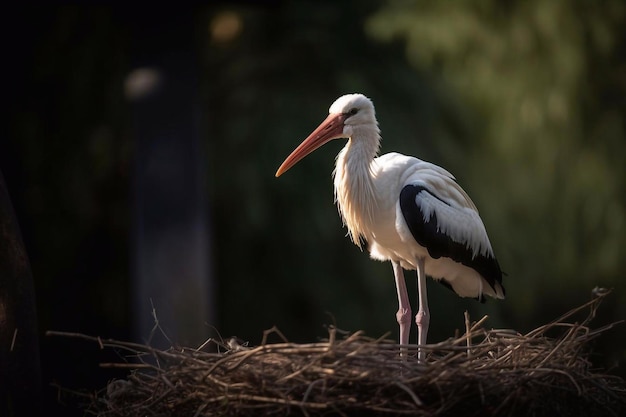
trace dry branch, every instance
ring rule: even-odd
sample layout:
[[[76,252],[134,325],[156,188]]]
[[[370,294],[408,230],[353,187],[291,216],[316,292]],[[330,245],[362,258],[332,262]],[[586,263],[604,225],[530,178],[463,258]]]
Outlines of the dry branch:
[[[484,330],[484,318],[471,326],[468,319],[465,335],[425,347],[428,353],[427,364],[418,363],[415,357],[417,345],[406,346],[414,354],[401,360],[398,344],[384,338],[372,339],[359,332],[348,334],[331,327],[328,341],[306,344],[266,343],[268,335],[273,332],[286,340],[275,328],[265,333],[263,344],[252,348],[210,339],[199,349],[173,347],[163,351],[144,345],[71,333],[47,332],[52,335],[85,339],[99,344],[101,348],[125,351],[136,363],[102,364],[109,367],[133,368],[127,379],[113,381],[93,399],[88,411],[100,417],[163,416],[215,416],[360,415],[466,416],[489,415],[532,416],[573,415],[623,415],[626,411],[626,384],[618,377],[596,372],[586,358],[588,342],[616,324],[593,330],[587,327],[606,293],[600,293],[592,300],[557,319],[524,335],[503,329]],[[580,324],[567,322],[576,314],[586,310],[590,312]],[[556,332],[561,336],[548,337]]]

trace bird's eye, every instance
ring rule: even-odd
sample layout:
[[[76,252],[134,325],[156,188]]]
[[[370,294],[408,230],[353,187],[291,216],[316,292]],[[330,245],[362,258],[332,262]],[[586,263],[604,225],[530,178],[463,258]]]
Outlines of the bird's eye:
[[[358,113],[358,109],[357,108],[353,108],[347,113],[350,115],[354,115]]]

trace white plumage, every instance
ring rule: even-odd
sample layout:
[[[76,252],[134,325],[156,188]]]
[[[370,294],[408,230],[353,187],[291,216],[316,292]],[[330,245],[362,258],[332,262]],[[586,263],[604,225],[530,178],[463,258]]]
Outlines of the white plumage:
[[[504,299],[504,289],[501,284],[502,274],[476,206],[450,173],[437,165],[397,153],[389,153],[376,158],[380,145],[380,135],[373,104],[368,98],[360,94],[351,94],[340,97],[331,105],[327,119],[288,156],[275,175],[280,176],[305,156],[332,139],[347,138],[347,144],[338,154],[334,173],[335,198],[343,221],[353,242],[360,247],[365,240],[372,259],[392,261],[398,291],[399,307],[396,319],[400,325],[400,344],[408,345],[411,312],[402,269],[418,270],[420,308],[416,317],[419,333],[418,344],[425,344],[429,321],[426,293],[425,274],[443,282],[461,296],[482,299],[483,294]],[[419,358],[424,360],[424,353],[420,349]]]

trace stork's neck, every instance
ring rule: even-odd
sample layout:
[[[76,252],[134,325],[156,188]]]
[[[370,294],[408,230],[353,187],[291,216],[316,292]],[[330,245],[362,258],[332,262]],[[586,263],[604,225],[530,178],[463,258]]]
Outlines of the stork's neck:
[[[380,144],[380,137],[377,125],[367,125],[354,128],[352,137],[348,141],[346,145],[338,154],[334,174],[335,198],[343,221],[347,228],[351,239],[357,246],[361,246],[359,236],[369,238],[369,232],[374,221],[374,214],[377,207],[377,202],[374,183],[375,167],[374,159],[378,152]]]

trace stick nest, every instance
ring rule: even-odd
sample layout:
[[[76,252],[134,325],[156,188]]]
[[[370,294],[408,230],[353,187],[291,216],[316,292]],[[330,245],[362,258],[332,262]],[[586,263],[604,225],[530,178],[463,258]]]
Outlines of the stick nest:
[[[606,292],[596,292],[594,299],[552,322],[523,335],[510,330],[487,330],[482,327],[486,317],[472,325],[466,315],[466,332],[463,336],[423,347],[427,354],[426,363],[417,363],[415,345],[406,346],[406,355],[401,358],[398,344],[385,338],[375,339],[364,336],[362,332],[348,333],[330,327],[328,340],[312,344],[266,343],[269,334],[282,335],[276,328],[265,332],[263,343],[257,347],[242,346],[233,340],[226,342],[210,339],[199,348],[173,347],[164,351],[144,345],[76,334],[53,332],[48,334],[93,340],[103,348],[127,352],[124,363],[101,365],[130,368],[128,378],[111,381],[105,389],[91,396],[88,412],[98,416],[125,417],[138,416],[242,416],[335,415],[490,416],[560,416],[623,415],[626,411],[626,384],[622,379],[595,371],[586,357],[588,342],[616,323],[593,330],[587,327]],[[580,324],[566,322],[574,315],[588,309],[588,315]]]

